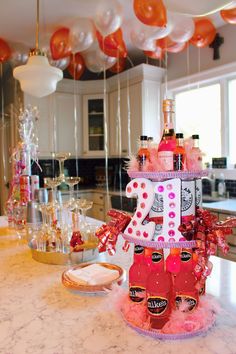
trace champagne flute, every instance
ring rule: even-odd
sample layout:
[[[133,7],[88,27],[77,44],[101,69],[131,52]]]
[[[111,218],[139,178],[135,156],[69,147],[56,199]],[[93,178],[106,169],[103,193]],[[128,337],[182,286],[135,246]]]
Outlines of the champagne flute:
[[[58,176],[60,177],[45,177],[44,180],[44,184],[48,187],[52,189],[53,200],[52,202],[53,204],[57,204],[56,197],[56,193],[57,187],[61,184],[63,180],[62,177]]]
[[[70,194],[69,201],[69,205],[73,205],[74,199],[75,201],[74,196],[74,186],[80,182],[80,177],[65,177],[65,182],[69,187]]]
[[[82,218],[82,224],[83,228],[85,228],[87,224],[86,218],[87,210],[91,209],[93,205],[93,201],[91,201],[84,199],[78,199],[77,204],[78,208],[81,210]]]
[[[64,164],[65,160],[67,160],[71,155],[71,153],[69,152],[65,153],[67,152],[61,153],[52,153],[52,157],[59,161],[59,178],[60,176],[62,183],[65,179],[64,170]]]

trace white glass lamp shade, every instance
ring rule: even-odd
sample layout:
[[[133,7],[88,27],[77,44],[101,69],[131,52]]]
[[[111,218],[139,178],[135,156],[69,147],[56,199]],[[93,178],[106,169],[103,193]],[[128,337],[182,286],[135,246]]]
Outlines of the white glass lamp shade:
[[[16,79],[20,81],[20,84],[22,91],[32,96],[39,97],[43,97],[55,92],[57,84],[63,77],[63,72],[59,69],[50,65],[48,61],[47,57],[40,55],[34,55],[29,57],[29,59],[26,65],[16,67],[13,71],[13,75]]]

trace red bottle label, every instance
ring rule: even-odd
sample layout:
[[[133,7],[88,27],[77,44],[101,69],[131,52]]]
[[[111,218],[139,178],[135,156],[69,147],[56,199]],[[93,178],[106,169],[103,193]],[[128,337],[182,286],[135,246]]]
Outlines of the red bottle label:
[[[143,301],[145,298],[145,293],[146,289],[144,287],[138,286],[130,286],[129,291],[129,296],[132,301],[138,303],[143,302]]]
[[[195,298],[188,295],[177,295],[175,299],[176,308],[182,311],[183,312],[191,312],[195,309],[197,305],[197,301]]]
[[[180,154],[174,154],[174,170],[176,171],[183,170],[184,168],[184,155]]]
[[[147,301],[147,306],[149,314],[153,315],[154,316],[159,316],[163,314],[167,310],[169,301],[168,300],[168,299],[163,297],[157,296],[148,296]]]

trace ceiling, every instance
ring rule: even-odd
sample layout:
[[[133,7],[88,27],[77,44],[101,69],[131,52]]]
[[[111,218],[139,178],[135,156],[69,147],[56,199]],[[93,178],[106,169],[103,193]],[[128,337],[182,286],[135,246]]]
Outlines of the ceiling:
[[[21,43],[29,48],[34,47],[35,39],[36,9],[36,0],[0,0],[0,36],[10,43]],[[64,25],[69,26],[72,21],[79,17],[88,17],[93,18],[96,12],[99,0],[40,0],[40,36],[51,35],[55,29]],[[185,0],[164,0],[167,10],[188,14],[195,16],[213,12],[217,9],[234,2],[227,0],[199,0],[195,1]],[[129,32],[130,22],[135,16],[133,10],[133,0],[119,0],[123,7],[124,14],[124,18],[122,26],[125,41],[127,45],[128,49],[132,49],[129,37]],[[218,13],[211,15],[214,22],[217,27],[221,26],[223,23]]]

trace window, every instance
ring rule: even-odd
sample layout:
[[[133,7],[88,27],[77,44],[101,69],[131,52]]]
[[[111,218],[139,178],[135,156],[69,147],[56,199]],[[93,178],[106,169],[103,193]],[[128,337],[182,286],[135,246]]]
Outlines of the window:
[[[229,150],[230,162],[234,164],[236,163],[236,81],[235,79],[229,81],[228,93],[229,97],[228,101],[229,105]]]
[[[216,84],[210,85],[198,88],[191,89],[175,94],[176,108],[176,132],[182,132],[186,138],[194,134],[199,134],[200,138],[200,144],[201,150],[205,153],[204,162],[208,161],[211,162],[212,157],[220,157],[222,150],[221,127],[221,89],[220,82]],[[236,141],[234,141],[235,146],[236,148]],[[236,110],[236,102],[235,104],[235,112]],[[236,80],[235,82],[235,88],[236,86]],[[236,128],[236,121],[235,126]]]

